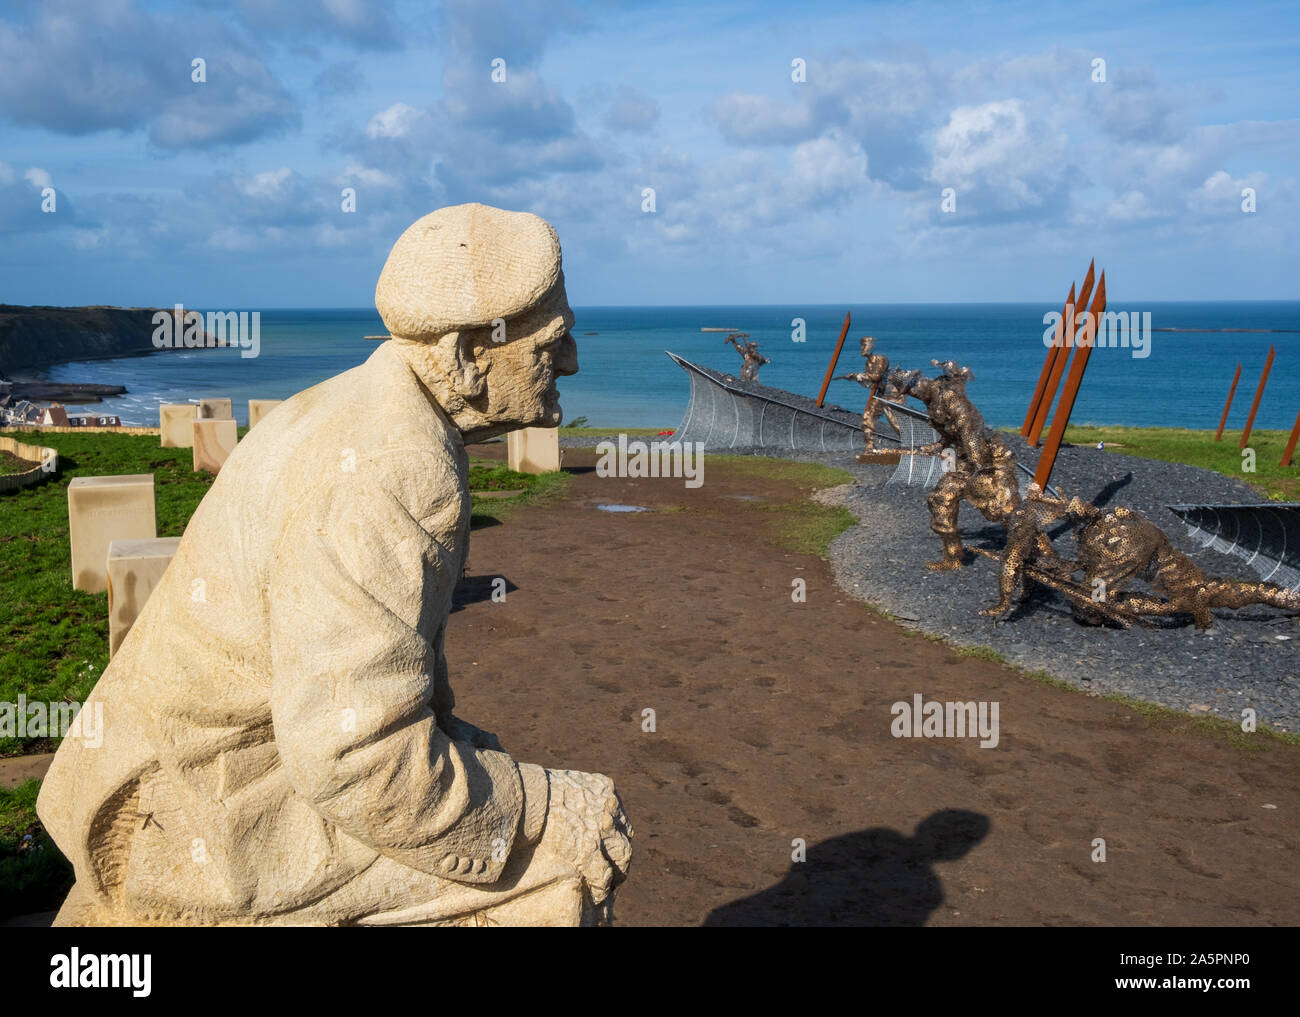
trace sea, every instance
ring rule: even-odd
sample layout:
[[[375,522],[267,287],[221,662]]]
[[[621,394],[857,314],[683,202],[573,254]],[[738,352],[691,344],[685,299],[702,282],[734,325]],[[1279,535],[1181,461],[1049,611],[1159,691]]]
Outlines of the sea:
[[[858,338],[869,334],[892,365],[931,371],[930,360],[955,360],[973,369],[968,391],[991,426],[1021,426],[1047,352],[1045,314],[1063,310],[1033,303],[758,306],[575,307],[580,373],[558,381],[566,423],[584,418],[590,427],[676,428],[688,404],[689,379],[665,354],[666,350],[714,369],[739,373],[740,357],[716,328],[746,332],[771,362],[761,368],[759,381],[814,398],[819,392],[847,310],[852,321],[835,374],[861,370]],[[1142,346],[1094,348],[1072,418],[1074,424],[1216,428],[1238,363],[1242,368],[1227,428],[1243,427],[1271,347],[1276,351],[1254,426],[1290,430],[1300,412],[1300,301],[1144,303],[1110,310],[1151,315]],[[364,361],[378,345],[365,337],[386,331],[374,309],[287,309],[262,312],[258,356],[244,358],[238,348],[157,351],[148,355],[60,364],[42,372],[50,380],[124,385],[128,393],[92,406],[70,406],[72,412],[117,414],[126,425],[157,426],[159,404],[230,396],[238,420],[246,425],[249,398],[284,399]],[[826,401],[859,412],[865,399],[862,387],[844,380],[831,382]]]

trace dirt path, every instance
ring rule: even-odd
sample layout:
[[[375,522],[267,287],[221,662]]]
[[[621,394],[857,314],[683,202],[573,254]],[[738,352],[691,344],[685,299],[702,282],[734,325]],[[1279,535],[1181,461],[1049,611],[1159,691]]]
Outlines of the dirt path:
[[[523,509],[503,525],[475,530],[461,608],[451,619],[446,647],[460,715],[498,732],[506,748],[522,760],[611,774],[638,831],[632,875],[618,897],[620,924],[1295,924],[1300,921],[1300,822],[1296,797],[1300,750],[1254,735],[1246,748],[1115,704],[1029,680],[990,662],[961,657],[874,615],[839,591],[823,561],[782,552],[763,536],[774,504],[802,499],[806,491],[709,462],[704,487],[688,491],[681,480],[601,480],[590,469],[594,454],[568,451],[565,467],[577,467],[569,500],[543,510]],[[982,749],[975,738],[892,738],[891,703],[927,700],[998,702],[1000,741]],[[639,504],[659,511],[612,515],[593,506],[610,502]],[[496,575],[509,581],[505,604],[489,599]],[[792,579],[807,581],[807,603],[791,602]],[[807,861],[791,863],[794,839],[807,843]],[[1105,839],[1106,862],[1093,862],[1095,837]],[[642,730],[645,709],[655,710],[655,732]],[[474,454],[499,456],[499,445]]]

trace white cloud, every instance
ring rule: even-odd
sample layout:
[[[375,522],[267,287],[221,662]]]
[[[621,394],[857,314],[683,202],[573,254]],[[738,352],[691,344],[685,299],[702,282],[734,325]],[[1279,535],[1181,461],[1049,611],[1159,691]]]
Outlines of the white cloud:
[[[373,116],[364,130],[368,138],[405,138],[425,115],[421,111],[403,102],[398,102]]]
[[[947,123],[934,134],[928,178],[940,187],[951,187],[973,199],[977,207],[1025,209],[1041,207],[1048,196],[1060,189],[1067,140],[1064,134],[1030,117],[1021,99],[1008,99],[952,109]]]
[[[236,186],[242,194],[255,198],[274,198],[284,194],[287,185],[295,175],[293,170],[287,167],[255,174],[251,177],[236,177]]]

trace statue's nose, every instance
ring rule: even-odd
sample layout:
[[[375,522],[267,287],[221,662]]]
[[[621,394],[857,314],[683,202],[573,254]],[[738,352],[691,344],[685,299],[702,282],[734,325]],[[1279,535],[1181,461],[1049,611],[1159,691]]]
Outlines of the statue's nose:
[[[553,359],[553,367],[556,374],[562,376],[573,375],[579,372],[577,345],[571,332],[566,331],[559,344]]]

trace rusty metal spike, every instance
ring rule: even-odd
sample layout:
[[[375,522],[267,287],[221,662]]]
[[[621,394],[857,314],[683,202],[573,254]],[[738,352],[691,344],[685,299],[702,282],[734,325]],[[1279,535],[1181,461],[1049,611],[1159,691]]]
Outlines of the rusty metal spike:
[[[828,367],[827,373],[816,402],[817,407],[822,407],[836,365],[850,327],[851,317],[851,312],[846,312],[845,318],[833,356]]]
[[[1280,465],[1287,468],[1291,465],[1298,438],[1300,440],[1300,414],[1298,414]]]
[[[1254,421],[1262,398],[1274,358],[1275,347],[1271,345],[1252,405],[1243,434],[1241,438],[1239,448],[1245,450],[1253,427]]]
[[[1079,293],[1077,303],[1063,318],[1063,325],[1066,330],[1064,343],[1059,349],[1048,383],[1038,407],[1027,438],[1030,446],[1037,446],[1051,408],[1073,350],[1075,319],[1079,307],[1086,307],[1093,290],[1095,259],[1090,265]]]
[[[1031,432],[1032,423],[1045,390],[1052,367],[1058,354],[1063,347],[1063,342],[1066,314],[1075,301],[1075,284],[1072,283],[1058,326],[1052,345],[1048,349],[1021,431],[1022,436],[1028,437]]]
[[[1079,346],[1071,364],[1065,387],[1035,473],[1035,481],[1041,488],[1046,489],[1088,362],[1096,342],[1099,323],[1106,306],[1105,274],[1103,270],[1098,283],[1097,291],[1084,328],[1091,333],[1086,343]]]
[[[1216,435],[1215,442],[1220,441],[1229,413],[1230,408],[1234,397],[1236,388],[1241,375],[1242,365],[1238,362],[1235,373]]]

